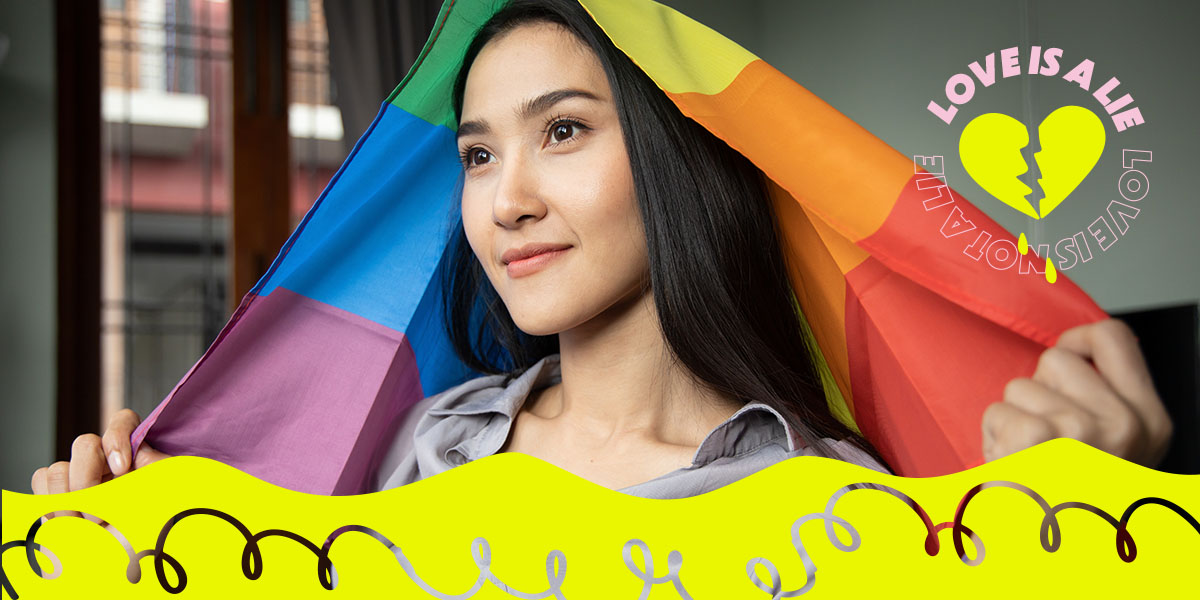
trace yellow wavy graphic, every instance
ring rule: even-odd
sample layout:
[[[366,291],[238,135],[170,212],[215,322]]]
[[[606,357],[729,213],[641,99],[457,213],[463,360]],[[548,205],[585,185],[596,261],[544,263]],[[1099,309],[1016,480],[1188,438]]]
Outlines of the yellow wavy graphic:
[[[398,598],[763,598],[861,596],[908,591],[936,597],[1001,597],[1024,596],[1115,597],[1158,591],[1194,591],[1194,571],[1200,548],[1200,476],[1170,475],[1139,467],[1070,440],[1056,440],[965,472],[925,480],[894,477],[833,460],[805,457],[786,461],[720,490],[687,500],[648,500],[609,491],[526,455],[498,454],[403,488],[357,497],[312,496],[277,488],[210,459],[172,458],[97,487],[52,497],[3,492],[3,588],[8,598],[185,597]]]

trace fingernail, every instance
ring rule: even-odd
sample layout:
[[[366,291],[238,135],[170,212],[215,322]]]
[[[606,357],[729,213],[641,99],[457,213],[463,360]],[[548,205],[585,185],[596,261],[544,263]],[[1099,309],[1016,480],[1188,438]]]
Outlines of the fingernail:
[[[113,450],[108,456],[108,463],[111,471],[115,474],[122,472],[125,466],[125,461],[119,450]]]

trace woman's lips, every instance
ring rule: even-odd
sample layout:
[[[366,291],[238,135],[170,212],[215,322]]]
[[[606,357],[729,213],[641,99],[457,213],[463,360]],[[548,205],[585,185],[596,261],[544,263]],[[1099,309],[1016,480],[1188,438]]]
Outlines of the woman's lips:
[[[513,278],[517,278],[529,275],[541,270],[548,264],[555,260],[561,255],[570,250],[570,247],[538,254],[521,260],[514,261],[507,263],[506,268],[508,275]]]

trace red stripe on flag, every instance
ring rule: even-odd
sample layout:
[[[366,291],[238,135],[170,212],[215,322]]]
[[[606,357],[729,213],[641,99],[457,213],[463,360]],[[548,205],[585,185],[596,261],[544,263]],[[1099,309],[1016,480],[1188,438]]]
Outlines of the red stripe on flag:
[[[1053,285],[1031,270],[1022,275],[1021,261],[1037,261],[1043,269],[1045,260],[1017,254],[1015,237],[975,206],[947,186],[919,188],[918,181],[933,177],[922,170],[911,178],[901,192],[890,213],[877,232],[859,241],[858,245],[889,267],[965,308],[1046,346],[1052,345],[1066,329],[1108,318],[1107,314],[1078,286],[1061,274]]]

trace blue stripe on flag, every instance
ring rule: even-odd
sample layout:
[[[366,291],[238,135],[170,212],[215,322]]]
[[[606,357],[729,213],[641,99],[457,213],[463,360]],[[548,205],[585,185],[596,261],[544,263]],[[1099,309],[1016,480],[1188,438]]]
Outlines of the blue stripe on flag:
[[[406,331],[440,259],[452,220],[457,217],[457,188],[461,169],[457,160],[454,133],[446,127],[431,125],[393,105],[385,105],[374,126],[315,206],[293,238],[290,249],[263,284],[259,295],[267,295],[278,286],[354,313],[401,332]]]

